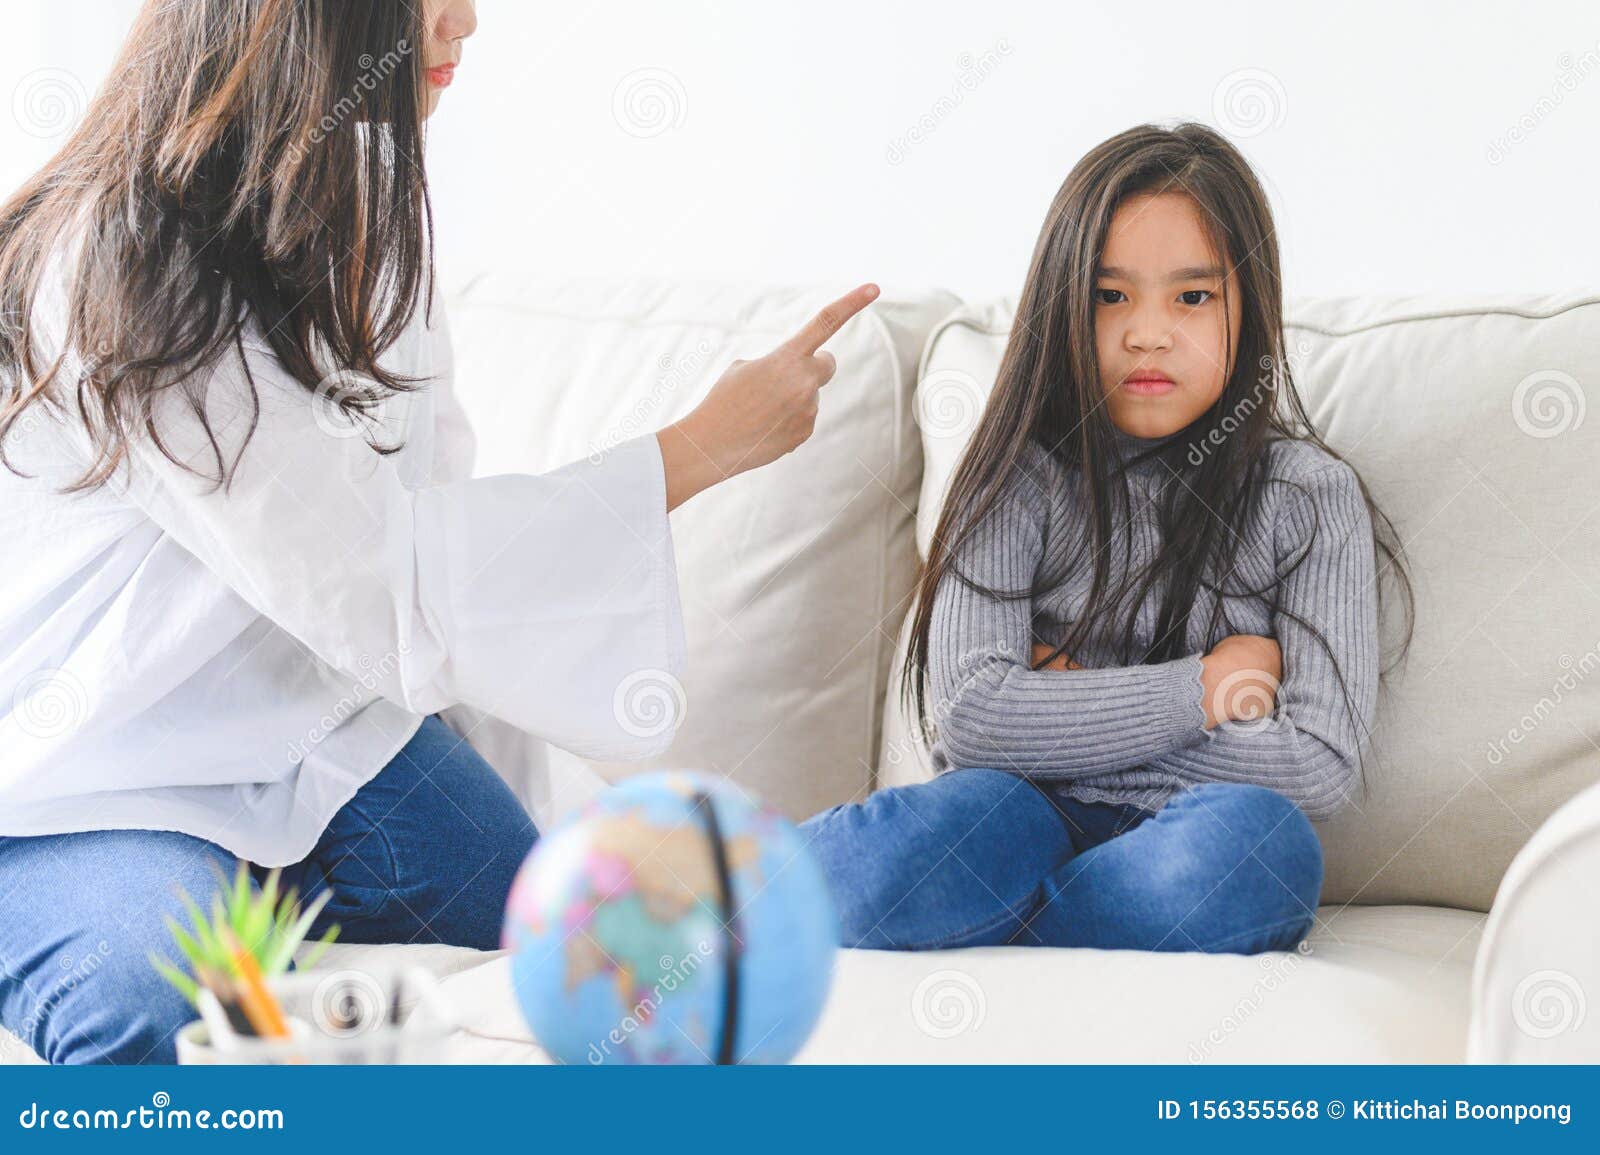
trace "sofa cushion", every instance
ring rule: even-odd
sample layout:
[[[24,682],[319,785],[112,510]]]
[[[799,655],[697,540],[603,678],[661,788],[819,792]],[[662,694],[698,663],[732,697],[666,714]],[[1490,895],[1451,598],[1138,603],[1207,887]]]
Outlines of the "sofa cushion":
[[[918,952],[840,950],[824,1017],[796,1060],[809,1063],[1314,1063],[1461,1062],[1465,1049],[1471,967],[1484,918],[1466,912],[1413,907],[1353,908],[1320,910],[1317,926],[1300,950],[1251,956],[1017,947]],[[319,970],[357,969],[374,962],[413,961],[438,973],[461,1026],[433,1061],[471,1063],[549,1062],[532,1040],[515,1000],[507,954],[445,947],[339,945],[317,966]],[[0,1031],[0,1062],[37,1062],[30,1051]]]
[[[1409,907],[1325,909],[1302,950],[1250,956],[1018,947],[912,952],[841,950],[824,1016],[795,1061],[806,1063],[1318,1063],[1461,1062],[1465,1051],[1471,965],[1483,916],[1458,911]],[[516,1007],[508,958],[497,953],[443,981],[464,1029],[452,1042],[452,1057],[471,1062],[546,1062]]]
[[[1576,294],[1489,300],[1293,300],[1287,312],[1291,364],[1310,412],[1324,438],[1354,465],[1404,541],[1417,597],[1417,631],[1408,661],[1385,677],[1366,771],[1369,793],[1319,829],[1326,851],[1325,902],[1426,903],[1486,911],[1509,861],[1549,813],[1600,777],[1600,753],[1590,736],[1600,731],[1600,498],[1600,420],[1585,417],[1586,393],[1600,383],[1600,297]],[[923,356],[917,405],[926,465],[918,514],[918,547],[925,553],[949,479],[994,380],[1011,322],[1013,301],[966,305],[940,324]],[[898,687],[891,685],[881,760],[883,783],[911,782],[927,774],[923,744],[898,711]],[[1385,582],[1385,661],[1392,659],[1397,616]]]
[[[913,513],[920,476],[920,447],[910,413],[916,361],[932,326],[957,303],[951,294],[886,292],[828,343],[839,370],[823,392],[815,434],[804,446],[772,465],[734,478],[685,504],[671,516],[688,645],[681,728],[666,755],[645,763],[593,765],[608,781],[656,768],[692,768],[728,776],[796,819],[867,791],[880,738],[882,693],[894,635],[914,574]],[[790,335],[844,287],[798,288],[648,282],[559,282],[484,276],[451,298],[458,390],[478,436],[477,474],[544,471],[669,424],[693,408],[733,358],[761,356]],[[551,767],[542,767],[536,742],[457,711],[449,717],[519,789],[537,814],[559,781],[583,782],[571,756],[553,751]],[[676,686],[661,686],[663,702],[680,693]]]

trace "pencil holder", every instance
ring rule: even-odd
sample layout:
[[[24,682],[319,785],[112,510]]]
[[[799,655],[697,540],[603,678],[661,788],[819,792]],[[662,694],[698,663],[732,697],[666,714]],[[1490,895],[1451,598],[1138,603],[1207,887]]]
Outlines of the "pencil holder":
[[[229,1040],[214,1040],[206,1023],[198,1020],[182,1028],[177,1037],[178,1062],[191,1065],[255,1064],[339,1064],[343,1065],[445,1063],[445,1045],[456,1024],[454,1014],[434,975],[413,963],[307,972],[292,971],[269,980],[268,987],[284,1009],[292,1036],[286,1040],[239,1036]]]

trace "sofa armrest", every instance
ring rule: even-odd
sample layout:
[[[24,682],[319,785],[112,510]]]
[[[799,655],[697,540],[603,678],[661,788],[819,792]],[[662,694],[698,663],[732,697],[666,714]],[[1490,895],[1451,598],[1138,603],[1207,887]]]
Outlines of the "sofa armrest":
[[[1582,792],[1550,816],[1513,861],[1499,887],[1475,963],[1468,1061],[1488,1063],[1600,1063],[1600,784]]]

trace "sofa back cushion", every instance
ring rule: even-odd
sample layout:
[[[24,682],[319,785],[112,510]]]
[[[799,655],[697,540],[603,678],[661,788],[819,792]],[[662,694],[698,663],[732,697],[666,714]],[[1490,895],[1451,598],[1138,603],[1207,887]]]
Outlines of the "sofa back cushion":
[[[839,370],[823,391],[814,437],[779,462],[734,478],[694,498],[671,515],[688,647],[681,726],[667,754],[647,763],[587,765],[609,781],[657,768],[693,768],[728,777],[797,818],[865,793],[871,786],[888,660],[916,567],[912,528],[922,454],[910,412],[917,358],[934,324],[958,302],[948,294],[886,292],[828,343]],[[758,357],[789,336],[844,286],[811,289],[637,281],[544,281],[489,275],[472,282],[450,300],[458,388],[479,440],[474,473],[541,472],[667,425],[692,409],[733,359]],[[502,734],[490,743],[503,773],[536,798],[541,785],[517,782],[519,746]],[[526,749],[529,770],[565,783],[585,781],[573,756],[551,751],[553,766],[543,769]]]
[[[1366,767],[1368,793],[1319,829],[1326,853],[1325,902],[1438,904],[1486,911],[1509,861],[1546,816],[1600,776],[1600,421],[1586,416],[1587,393],[1600,388],[1600,297],[1573,294],[1486,300],[1398,299],[1309,299],[1290,302],[1287,338],[1296,379],[1318,430],[1356,468],[1403,541],[1417,602],[1416,630],[1408,659],[1385,677]],[[948,482],[993,383],[1011,322],[1013,301],[965,305],[939,325],[924,352],[916,407],[926,462],[918,514],[918,546],[925,555]],[[925,744],[899,711],[899,686],[890,685],[881,782],[913,781],[927,774]],[[1400,620],[1393,582],[1381,582],[1385,663],[1392,661]]]

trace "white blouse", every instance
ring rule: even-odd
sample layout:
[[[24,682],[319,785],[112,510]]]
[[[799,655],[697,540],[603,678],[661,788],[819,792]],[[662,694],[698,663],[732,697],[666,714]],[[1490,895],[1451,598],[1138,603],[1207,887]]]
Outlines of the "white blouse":
[[[307,856],[333,814],[409,740],[426,715],[462,703],[583,756],[609,760],[647,757],[671,743],[671,729],[633,726],[617,702],[625,684],[682,673],[685,647],[660,448],[651,434],[551,473],[470,478],[475,439],[452,390],[452,361],[442,299],[435,302],[431,328],[419,313],[383,363],[433,383],[383,403],[380,444],[406,443],[398,454],[378,455],[360,429],[285,373],[255,329],[245,352],[261,405],[253,434],[243,369],[236,354],[212,370],[207,414],[228,462],[246,445],[228,494],[174,465],[145,437],[132,446],[133,463],[104,488],[71,497],[54,492],[88,464],[88,441],[80,425],[34,406],[11,432],[8,455],[33,481],[0,467],[0,836],[128,828],[186,831],[261,865],[291,864]],[[200,422],[169,391],[158,404],[157,424],[174,455],[216,474]],[[41,316],[60,301],[41,297]],[[549,387],[508,380],[504,388]]]

